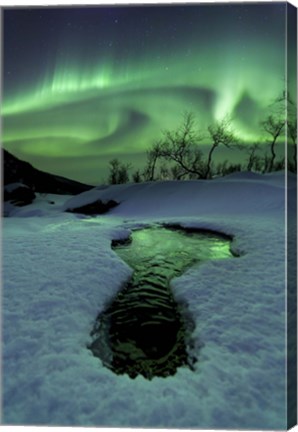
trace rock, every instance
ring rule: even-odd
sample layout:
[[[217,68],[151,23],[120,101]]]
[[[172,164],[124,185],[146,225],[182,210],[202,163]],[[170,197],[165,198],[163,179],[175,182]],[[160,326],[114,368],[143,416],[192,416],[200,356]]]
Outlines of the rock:
[[[112,208],[120,204],[113,200],[110,200],[106,202],[104,202],[99,199],[98,200],[80,207],[72,208],[68,208],[65,212],[77,213],[89,215],[93,215],[102,214],[107,212]]]
[[[4,187],[4,201],[9,201],[13,204],[17,206],[24,206],[32,203],[36,196],[33,190],[26,185],[21,183],[12,183],[5,186]]]

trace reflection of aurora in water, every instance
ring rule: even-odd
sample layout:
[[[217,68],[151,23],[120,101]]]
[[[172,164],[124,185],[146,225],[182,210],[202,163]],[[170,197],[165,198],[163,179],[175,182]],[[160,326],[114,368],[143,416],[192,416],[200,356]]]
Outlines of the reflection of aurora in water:
[[[3,84],[4,145],[8,149],[45,169],[87,181],[98,179],[97,170],[101,160],[106,162],[116,156],[137,161],[152,142],[160,137],[160,130],[176,127],[180,123],[182,111],[189,110],[196,114],[199,126],[203,128],[231,113],[233,125],[242,141],[249,143],[260,138],[259,123],[267,106],[282,91],[285,72],[285,4],[172,7],[127,8],[6,10],[4,14],[4,80]],[[21,20],[21,31],[16,30]]]
[[[151,380],[155,376],[165,377],[175,374],[177,367],[188,365],[192,369],[199,352],[192,352],[194,348],[191,336],[194,326],[192,319],[186,311],[186,306],[177,302],[170,287],[170,280],[180,275],[191,266],[209,260],[231,258],[230,246],[231,238],[214,232],[200,231],[185,231],[178,226],[165,228],[156,226],[134,231],[129,240],[119,241],[114,242],[114,248],[120,257],[134,269],[132,277],[125,285],[105,311],[98,316],[92,333],[93,341],[90,347],[94,355],[102,360],[103,364],[118,374],[126,373],[134,379],[139,373]]]

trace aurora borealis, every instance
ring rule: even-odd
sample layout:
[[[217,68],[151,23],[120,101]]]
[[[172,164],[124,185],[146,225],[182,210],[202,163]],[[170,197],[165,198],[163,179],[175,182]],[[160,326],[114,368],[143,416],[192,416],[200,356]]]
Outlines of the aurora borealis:
[[[5,8],[3,12],[4,35],[3,42],[3,96],[2,105],[3,127],[3,146],[14,154],[41,169],[92,184],[98,184],[106,177],[108,160],[117,157],[138,167],[144,165],[146,149],[161,136],[161,130],[177,128],[183,112],[192,111],[196,116],[198,127],[202,129],[228,115],[232,116],[233,127],[242,142],[249,144],[263,139],[259,124],[271,103],[284,90],[286,75],[286,23],[287,3],[231,4],[128,6]],[[288,34],[288,55],[296,59],[295,35]],[[288,80],[290,92],[295,83],[295,73],[289,68]]]

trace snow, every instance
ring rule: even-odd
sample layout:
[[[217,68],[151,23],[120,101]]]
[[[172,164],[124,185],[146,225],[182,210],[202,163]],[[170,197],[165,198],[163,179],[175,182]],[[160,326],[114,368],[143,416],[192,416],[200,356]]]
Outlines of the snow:
[[[28,186],[23,184],[24,183],[14,182],[16,183],[11,183],[4,186],[4,190],[9,193],[13,192],[14,190],[20,188],[18,187],[27,188],[29,189],[29,187]]]
[[[3,420],[4,424],[29,425],[195,428],[212,429],[286,429],[285,274],[285,194],[284,173],[251,176],[244,173],[208,181],[163,182],[120,185],[93,189],[76,197],[40,196],[31,205],[17,209],[3,221]],[[186,227],[208,228],[234,236],[232,247],[241,257],[208,262],[190,269],[171,283],[176,297],[188,303],[189,309],[196,322],[195,336],[199,360],[194,371],[181,367],[175,376],[147,380],[140,376],[133,380],[126,375],[116,376],[86,349],[95,318],[130,276],[132,271],[111,248],[111,239],[127,238],[133,228],[165,222],[178,223]],[[94,217],[63,213],[66,208],[84,205],[96,199],[115,200],[121,203],[105,215]],[[296,176],[289,176],[288,187],[295,188]]]

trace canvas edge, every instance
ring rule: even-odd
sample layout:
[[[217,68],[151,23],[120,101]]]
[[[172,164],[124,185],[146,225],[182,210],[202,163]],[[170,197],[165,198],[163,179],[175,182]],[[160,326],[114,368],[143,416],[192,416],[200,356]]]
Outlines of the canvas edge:
[[[286,303],[287,321],[286,325],[287,337],[286,378],[287,386],[286,390],[287,422],[287,430],[297,425],[297,187],[291,188],[288,187],[291,174],[288,168],[288,158],[291,153],[291,147],[293,144],[287,132],[285,153],[286,159],[286,261],[286,284],[287,290]],[[285,66],[286,72],[286,86],[288,86],[288,80],[289,76],[295,76],[295,83],[290,83],[297,96],[297,8],[293,5],[287,2],[286,9],[286,62]],[[295,106],[294,114],[289,112],[289,101],[286,100],[286,114],[287,126],[291,115],[297,116],[297,106]],[[293,55],[293,45],[295,48],[296,55]]]

